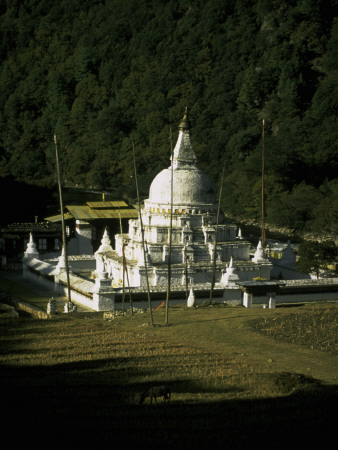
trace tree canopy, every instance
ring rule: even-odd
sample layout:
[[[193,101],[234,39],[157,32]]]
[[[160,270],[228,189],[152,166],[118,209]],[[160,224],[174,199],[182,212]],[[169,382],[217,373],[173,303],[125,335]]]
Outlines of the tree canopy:
[[[60,147],[62,173],[69,184],[117,189],[135,196],[131,139],[135,144],[141,194],[146,197],[152,178],[170,162],[170,127],[175,135],[186,105],[190,110],[192,141],[201,167],[219,184],[224,160],[226,165],[222,204],[227,214],[258,218],[260,214],[259,186],[261,177],[262,119],[266,121],[264,138],[266,185],[267,221],[294,228],[337,233],[338,195],[338,0],[150,0],[3,0],[0,9],[0,177],[11,176],[20,181],[47,186],[55,183],[53,135],[57,134]]]
[[[320,270],[328,270],[328,265],[335,261],[338,255],[338,248],[333,241],[327,240],[322,242],[302,242],[299,246],[298,250],[299,260],[297,264],[297,268],[302,272],[307,273],[311,272],[315,274],[318,280]]]

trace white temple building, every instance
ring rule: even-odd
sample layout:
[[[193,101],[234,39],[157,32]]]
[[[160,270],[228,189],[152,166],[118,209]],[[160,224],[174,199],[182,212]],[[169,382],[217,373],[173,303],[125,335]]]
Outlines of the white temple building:
[[[215,302],[248,307],[262,303],[272,308],[277,303],[300,301],[338,300],[338,279],[315,280],[301,279],[295,270],[295,257],[289,242],[280,261],[267,256],[260,241],[254,254],[250,255],[251,243],[244,239],[237,226],[226,221],[223,213],[218,213],[218,202],[216,190],[209,177],[197,167],[197,161],[190,141],[189,122],[186,112],[179,125],[179,135],[171,160],[171,165],[156,176],[151,184],[148,197],[138,212],[138,218],[131,218],[128,223],[128,233],[115,234],[115,250],[111,244],[111,239],[106,228],[100,246],[94,254],[69,255],[71,292],[73,300],[94,311],[104,311],[124,308],[125,287],[129,290],[134,306],[142,308],[147,306],[148,285],[152,301],[163,303],[168,288],[168,273],[170,273],[170,302],[185,303],[189,307],[194,306],[197,301],[211,299],[210,292]],[[64,252],[56,259],[44,259],[38,252],[31,234],[23,260],[23,275],[47,286],[54,286],[56,295],[66,294],[67,278]],[[88,268],[93,276],[88,276]]]
[[[263,249],[260,245],[252,261],[249,254],[250,243],[237,234],[237,226],[226,222],[222,212],[217,223],[218,198],[214,185],[208,176],[197,167],[197,159],[193,150],[190,138],[189,123],[187,111],[179,124],[179,136],[172,155],[171,166],[161,171],[154,179],[150,186],[149,198],[145,200],[138,219],[129,220],[129,233],[115,235],[115,250],[110,246],[109,237],[105,234],[102,244],[95,254],[96,260],[96,272],[98,277],[111,279],[113,286],[119,287],[123,278],[123,250],[124,252],[130,287],[146,287],[146,275],[150,286],[165,289],[168,281],[168,262],[170,246],[171,287],[175,290],[185,290],[187,285],[196,291],[210,289],[214,264],[214,255],[216,251],[215,278],[215,289],[225,288],[229,280],[228,267],[231,260],[231,274],[235,273],[240,281],[250,280],[259,276],[269,280],[272,265],[265,256]],[[141,222],[144,229],[145,254],[143,248]],[[171,219],[171,204],[173,209]]]

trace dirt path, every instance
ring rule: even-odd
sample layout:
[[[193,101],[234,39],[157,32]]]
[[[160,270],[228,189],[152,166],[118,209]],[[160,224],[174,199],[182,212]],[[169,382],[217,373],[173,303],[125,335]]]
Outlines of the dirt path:
[[[248,309],[240,307],[226,308],[211,308],[203,309],[203,321],[198,309],[186,309],[182,311],[174,309],[170,311],[171,327],[143,327],[144,332],[153,336],[176,340],[185,345],[200,348],[204,350],[220,353],[224,357],[247,363],[260,373],[283,372],[291,371],[304,374],[328,383],[337,384],[338,360],[337,355],[331,352],[325,352],[273,339],[253,331],[250,321],[261,319],[263,315],[268,318],[291,314],[289,308],[278,308],[273,310],[253,309]],[[135,327],[140,327],[139,322],[147,318],[135,319]],[[155,315],[155,323],[163,323],[163,319]],[[131,324],[129,320],[125,325],[130,329]],[[121,320],[121,328],[124,328],[124,324]]]

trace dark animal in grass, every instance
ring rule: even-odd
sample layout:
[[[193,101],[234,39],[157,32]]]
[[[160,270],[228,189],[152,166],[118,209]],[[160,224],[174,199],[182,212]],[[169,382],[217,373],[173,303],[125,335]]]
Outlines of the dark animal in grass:
[[[157,405],[157,398],[159,398],[163,397],[163,398],[165,402],[169,400],[171,392],[169,387],[165,386],[154,386],[156,387],[151,387],[148,389],[141,395],[140,400],[140,404],[143,404],[144,400],[148,397],[150,398],[150,404],[152,404],[153,400]]]

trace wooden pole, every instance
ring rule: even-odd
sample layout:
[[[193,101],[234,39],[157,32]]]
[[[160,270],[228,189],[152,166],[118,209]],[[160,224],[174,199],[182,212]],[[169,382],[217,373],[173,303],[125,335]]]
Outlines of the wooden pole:
[[[186,301],[188,298],[188,258],[186,246],[184,250],[185,260],[185,276],[186,294]]]
[[[67,244],[66,239],[65,224],[63,206],[62,190],[61,183],[61,179],[59,162],[59,158],[57,142],[56,134],[54,134],[54,140],[56,156],[56,165],[58,182],[59,196],[61,213],[62,223],[62,232],[63,248],[65,261],[67,280],[68,301],[70,307],[71,301],[71,290],[70,286],[69,267],[68,263]]]
[[[136,187],[138,202],[139,214],[141,230],[142,238],[143,253],[144,257],[144,261],[146,280],[147,289],[148,301],[148,307],[150,315],[151,321],[152,326],[153,324],[153,318],[151,302],[150,295],[150,291],[149,284],[147,267],[146,252],[145,248],[144,231],[142,218],[140,200],[138,184],[137,176],[136,163],[135,154],[134,143],[132,139],[133,161],[134,159],[134,170]]]
[[[126,263],[125,255],[124,250],[124,246],[123,248],[123,257],[125,261],[125,266],[127,282],[128,287],[129,299],[131,311],[131,312],[133,316],[133,306],[131,294],[129,279],[128,271]]]
[[[165,323],[168,324],[168,317],[169,303],[171,284],[171,263],[172,241],[172,228],[173,206],[173,175],[174,173],[173,168],[174,164],[173,157],[172,134],[172,131],[170,127],[170,134],[171,156],[171,203],[170,216],[169,239],[169,243],[168,266],[168,276],[167,285],[166,306],[166,310]]]
[[[122,250],[123,270],[123,302],[122,300],[123,306],[123,315],[124,313],[125,290],[125,276],[126,274],[128,288],[130,305],[131,309],[131,313],[133,314],[133,308],[131,295],[130,288],[129,279],[126,261],[125,254],[125,248],[123,235],[122,230],[122,223],[121,219],[120,210],[119,211],[120,231],[122,242]]]
[[[224,161],[222,173],[220,190],[219,195],[217,214],[216,225],[216,229],[214,241],[214,246],[213,263],[212,280],[211,285],[209,303],[212,304],[214,286],[215,284],[216,260],[217,253],[218,231],[219,220],[220,210],[220,205],[221,201],[223,184],[225,168],[226,161]]]
[[[265,173],[264,175],[265,167],[265,158],[264,137],[264,130],[265,122],[263,118],[262,123],[262,191],[261,195],[262,195],[261,201],[262,211],[261,210],[262,220],[261,241],[262,246],[264,247],[265,245],[266,236],[265,227]]]
[[[124,316],[125,308],[125,266],[124,247],[124,240],[122,234],[122,227],[120,211],[119,212],[120,231],[121,235],[122,243],[122,266],[123,272],[122,276],[123,280],[123,284],[122,301],[122,313]]]

